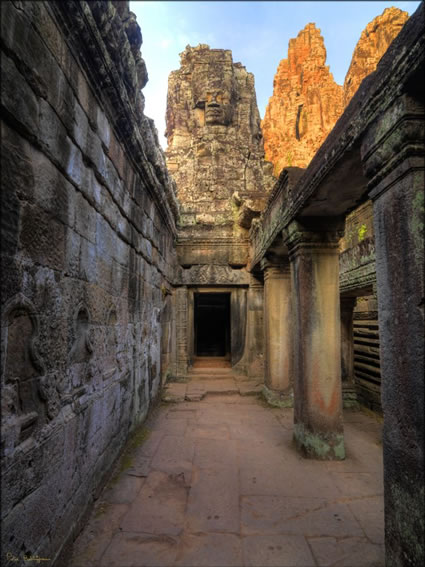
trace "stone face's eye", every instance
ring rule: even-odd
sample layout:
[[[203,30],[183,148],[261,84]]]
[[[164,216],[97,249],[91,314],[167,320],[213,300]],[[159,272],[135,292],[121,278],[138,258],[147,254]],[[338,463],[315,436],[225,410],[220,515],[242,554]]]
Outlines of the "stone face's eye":
[[[204,109],[205,107],[205,100],[198,100],[195,104],[195,108],[197,108]]]

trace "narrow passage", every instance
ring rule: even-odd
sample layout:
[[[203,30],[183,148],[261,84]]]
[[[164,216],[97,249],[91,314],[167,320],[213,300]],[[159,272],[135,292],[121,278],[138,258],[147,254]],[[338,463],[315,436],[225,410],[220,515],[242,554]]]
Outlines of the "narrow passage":
[[[347,460],[340,462],[322,462],[306,460],[299,456],[292,445],[292,409],[269,408],[256,395],[244,396],[236,392],[224,394],[208,392],[205,379],[200,386],[207,393],[201,400],[163,404],[145,424],[141,444],[122,459],[121,471],[96,502],[90,521],[75,543],[71,563],[72,567],[270,567],[303,567],[331,565],[365,567],[384,565],[384,544],[381,426],[374,418],[359,411],[344,411]]]

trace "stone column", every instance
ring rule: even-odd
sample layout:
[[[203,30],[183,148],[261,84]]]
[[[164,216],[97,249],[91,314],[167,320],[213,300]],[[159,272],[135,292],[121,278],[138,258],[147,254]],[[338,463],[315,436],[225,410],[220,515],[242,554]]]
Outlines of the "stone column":
[[[341,328],[341,373],[342,387],[343,407],[355,407],[357,404],[357,399],[354,380],[354,354],[353,331],[353,312],[356,302],[356,297],[340,297]]]
[[[383,437],[386,566],[422,565],[424,560],[423,526],[424,510],[424,347],[424,256],[423,252],[424,200],[424,111],[422,95],[416,100],[406,95],[401,96],[372,124],[363,140],[361,150],[365,173],[370,180],[368,186],[373,204],[376,257],[376,266],[382,385],[381,396],[384,418]],[[416,78],[418,90],[421,79]]]
[[[183,286],[176,289],[176,308],[177,312],[176,323],[176,346],[177,354],[176,375],[177,379],[183,379],[187,377],[188,365],[188,297],[187,299],[188,291],[186,286]]]
[[[247,330],[246,351],[248,360],[247,371],[248,376],[263,379],[264,373],[263,319],[263,282],[252,274],[250,276],[250,282],[247,299]]]
[[[278,265],[264,259],[261,266],[264,273],[264,343],[265,365],[265,384],[264,393],[267,399],[274,405],[285,406],[293,406],[292,380],[293,376],[293,357],[291,307],[291,286],[289,260],[282,259],[282,263]]]
[[[311,230],[296,221],[292,222],[284,232],[284,237],[288,246],[291,265],[294,312],[294,436],[297,447],[306,456],[319,459],[345,459],[342,412],[339,284],[339,270],[338,241],[342,234],[342,226],[331,220],[325,224],[330,228],[334,225],[336,229],[332,231]]]

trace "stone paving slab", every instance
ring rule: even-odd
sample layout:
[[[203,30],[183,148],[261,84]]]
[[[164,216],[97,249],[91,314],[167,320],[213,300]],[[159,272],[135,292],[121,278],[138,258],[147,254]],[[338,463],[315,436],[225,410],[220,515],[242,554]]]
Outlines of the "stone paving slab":
[[[201,469],[194,474],[194,480],[189,495],[185,528],[190,533],[207,532],[239,532],[240,526],[239,510],[238,471],[236,467],[213,467]]]
[[[121,521],[120,527],[123,532],[146,533],[173,536],[179,535],[182,531],[184,522],[187,497],[187,491],[184,485],[184,479],[158,471],[153,471],[147,479],[140,493],[134,500],[128,512]]]
[[[371,543],[365,538],[357,538],[353,537],[340,539],[331,537],[322,537],[318,538],[309,538],[308,541],[319,567],[328,567],[332,566],[339,567],[382,567],[385,563],[384,545],[375,545]]]
[[[225,444],[220,440],[214,439],[197,439],[195,445],[195,454],[193,462],[194,467],[208,469],[213,467],[214,469],[231,467],[235,468],[238,466],[237,447],[237,441],[229,439]]]
[[[293,410],[289,408],[270,408],[255,396],[244,396],[217,391],[197,401],[185,401],[188,384],[172,384],[179,387],[181,402],[164,404],[150,418],[144,427],[150,431],[148,438],[131,454],[131,466],[122,471],[111,487],[106,488],[97,502],[87,526],[75,542],[70,567],[245,567],[249,566],[304,567],[330,566],[361,567],[382,567],[384,562],[381,424],[369,414],[346,411],[345,431],[347,460],[331,462],[306,460],[296,450],[292,441]],[[195,382],[191,391],[201,388]]]
[[[306,540],[303,536],[291,535],[257,535],[243,538],[243,544],[245,563],[246,567],[280,567],[284,566],[297,567],[303,567],[315,564],[313,557]]]
[[[185,536],[182,540],[179,551],[179,557],[176,563],[177,567],[215,567],[219,566],[234,567],[239,567],[243,565],[241,543],[240,538],[234,534],[212,533],[200,533]]]
[[[177,555],[178,539],[165,535],[157,535],[125,532],[115,534],[100,563],[100,567],[163,567],[167,565],[173,565]]]
[[[242,510],[242,533],[264,533],[271,534],[275,533],[300,534],[307,536],[320,536],[324,535],[337,537],[362,536],[363,532],[360,525],[346,503],[324,501],[318,498],[266,496],[256,496],[243,499]]]

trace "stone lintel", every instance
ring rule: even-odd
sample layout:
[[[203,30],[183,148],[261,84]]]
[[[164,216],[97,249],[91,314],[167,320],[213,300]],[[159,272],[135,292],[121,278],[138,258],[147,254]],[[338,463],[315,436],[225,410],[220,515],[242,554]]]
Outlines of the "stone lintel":
[[[208,264],[206,265],[194,265],[187,269],[182,269],[182,283],[189,286],[198,285],[221,286],[228,286],[239,285],[248,286],[250,281],[250,274],[244,269],[233,269],[227,265],[220,265]]]
[[[247,265],[248,259],[248,240],[237,240],[229,237],[217,238],[198,238],[193,236],[190,238],[180,238],[177,244],[177,255],[179,263],[184,266],[215,264],[216,265],[225,265],[227,264],[231,267],[242,267]]]

